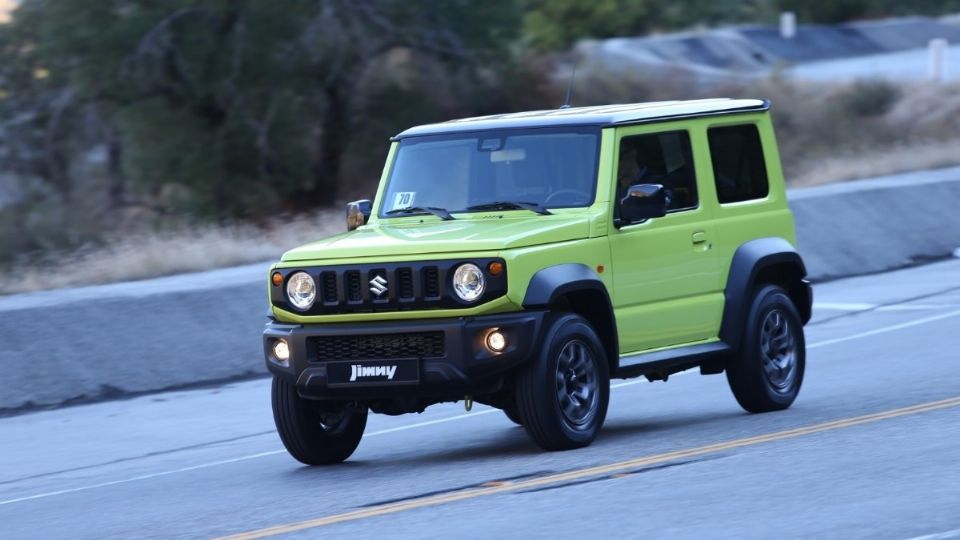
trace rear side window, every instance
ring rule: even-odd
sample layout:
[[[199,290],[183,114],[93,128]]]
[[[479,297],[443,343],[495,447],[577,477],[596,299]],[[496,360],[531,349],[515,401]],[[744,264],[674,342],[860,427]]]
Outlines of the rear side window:
[[[769,191],[768,178],[764,160],[763,150],[757,127],[753,124],[712,128],[708,130],[708,136],[715,181],[719,203],[730,203],[765,198]]]

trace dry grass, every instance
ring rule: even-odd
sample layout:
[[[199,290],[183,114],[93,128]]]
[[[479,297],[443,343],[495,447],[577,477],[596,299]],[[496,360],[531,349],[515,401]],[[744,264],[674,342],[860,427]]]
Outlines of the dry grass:
[[[873,81],[840,85],[798,85],[774,77],[768,80],[705,87],[679,77],[668,77],[665,84],[652,85],[645,79],[631,80],[622,73],[599,71],[584,73],[585,82],[579,96],[583,104],[627,102],[671,98],[691,98],[720,95],[769,97],[774,103],[774,114],[786,176],[791,186],[813,185],[956,165],[960,165],[960,85],[895,85]],[[263,227],[243,224],[184,227],[157,233],[147,230],[111,234],[100,245],[67,253],[52,253],[0,272],[0,294],[6,294],[147,278],[276,259],[284,250],[345,229],[341,210],[326,210],[313,215],[275,221]],[[41,270],[52,267],[72,269],[68,272],[46,273]],[[63,223],[56,230],[73,230]]]
[[[311,215],[276,221],[264,227],[242,224],[221,226],[209,225],[158,232],[140,232],[128,234],[114,234],[102,247],[89,247],[71,252],[47,255],[44,262],[22,263],[0,273],[0,295],[150,278],[186,272],[206,270],[277,259],[284,251],[310,241],[341,232],[346,228],[342,210],[327,210]],[[53,266],[71,271],[46,272]]]
[[[881,151],[877,150],[858,153],[842,154],[817,160],[797,175],[789,179],[790,186],[810,186],[915,171],[934,169],[960,165],[960,138],[890,147]]]

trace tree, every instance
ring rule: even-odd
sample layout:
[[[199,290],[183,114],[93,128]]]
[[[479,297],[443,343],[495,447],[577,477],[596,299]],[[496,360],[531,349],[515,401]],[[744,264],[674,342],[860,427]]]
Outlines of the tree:
[[[561,50],[567,48],[580,38],[601,38],[637,35],[655,27],[653,13],[655,0],[525,0],[524,34],[526,39],[532,47],[541,50]]]
[[[464,0],[439,2],[386,0],[287,0],[267,3],[256,0],[175,0],[160,3],[147,0],[25,0],[15,13],[13,27],[30,30],[29,44],[18,48],[15,57],[43,65],[71,108],[95,115],[113,168],[111,193],[117,205],[150,206],[162,212],[177,208],[208,215],[254,217],[282,207],[305,208],[332,202],[339,191],[343,154],[356,128],[353,106],[371,67],[383,67],[382,57],[397,49],[412,50],[419,63],[442,67],[440,77],[469,70],[479,74],[497,54],[502,62],[519,26],[513,1],[501,0],[475,5]],[[19,96],[29,94],[29,85],[21,84]]]

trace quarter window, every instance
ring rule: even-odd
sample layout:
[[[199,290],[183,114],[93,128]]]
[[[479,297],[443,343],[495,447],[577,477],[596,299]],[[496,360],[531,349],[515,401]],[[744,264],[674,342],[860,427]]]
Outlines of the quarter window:
[[[712,128],[708,130],[708,136],[714,175],[719,203],[730,203],[765,198],[769,192],[768,178],[762,145],[757,127],[753,124]]]
[[[617,178],[617,201],[624,197],[628,186],[639,184],[662,184],[666,190],[668,199],[668,211],[682,210],[696,208],[698,204],[696,181],[689,135],[686,131],[674,131],[653,134],[625,137],[621,139]]]

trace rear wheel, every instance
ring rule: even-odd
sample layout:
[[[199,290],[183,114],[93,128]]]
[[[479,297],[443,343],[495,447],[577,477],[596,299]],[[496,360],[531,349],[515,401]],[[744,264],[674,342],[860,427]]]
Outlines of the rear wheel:
[[[274,376],[272,388],[272,402],[274,418],[278,433],[285,447],[294,458],[307,465],[325,465],[339,463],[347,459],[357,447],[363,435],[367,419],[367,407],[357,407],[349,403],[308,400],[300,397],[294,384]]]
[[[739,355],[732,359],[726,370],[729,385],[739,404],[748,412],[757,413],[786,409],[795,401],[802,383],[805,369],[805,343],[802,323],[795,306],[785,290],[775,285],[764,285],[754,295],[746,322]]]
[[[562,450],[587,446],[594,440],[603,424],[609,400],[609,373],[606,355],[597,334],[586,320],[576,314],[561,314],[548,319],[543,349],[519,374],[516,387],[516,401],[521,423],[534,441],[543,448],[549,450]]]

